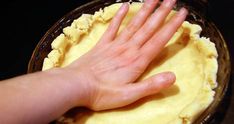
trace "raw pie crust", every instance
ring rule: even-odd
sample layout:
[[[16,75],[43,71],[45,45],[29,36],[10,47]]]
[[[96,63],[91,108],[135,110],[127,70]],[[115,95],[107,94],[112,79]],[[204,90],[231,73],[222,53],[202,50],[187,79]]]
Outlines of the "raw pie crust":
[[[171,71],[175,73],[177,79],[175,84],[169,88],[164,90],[159,93],[142,99],[132,104],[122,108],[98,112],[94,112],[90,110],[78,113],[75,118],[67,118],[61,117],[58,121],[80,124],[188,124],[193,122],[211,103],[213,101],[215,92],[212,90],[217,86],[216,79],[216,75],[218,66],[217,61],[217,52],[214,43],[210,42],[209,38],[200,37],[201,27],[195,24],[190,24],[189,22],[185,21],[161,53],[157,60],[153,61],[149,67],[140,79],[141,80],[145,79],[155,74],[166,71]],[[43,65],[43,71],[55,67],[64,67],[72,62],[91,49],[97,42],[104,32],[113,16],[121,5],[121,3],[114,4],[94,13],[94,15],[84,14],[79,18],[73,21],[72,25],[63,29],[63,33],[58,36],[52,43],[52,50],[45,59]],[[132,3],[129,10],[128,14],[122,24],[120,30],[125,27],[127,23],[139,9],[143,3]],[[176,12],[172,11],[168,18]]]

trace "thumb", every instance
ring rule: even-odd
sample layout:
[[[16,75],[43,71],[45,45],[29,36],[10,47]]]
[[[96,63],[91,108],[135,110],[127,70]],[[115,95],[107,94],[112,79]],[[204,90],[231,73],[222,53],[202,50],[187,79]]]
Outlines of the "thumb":
[[[121,94],[120,92],[120,97],[125,98],[125,103],[126,105],[134,102],[144,97],[155,94],[159,92],[164,89],[169,87],[175,82],[176,78],[174,74],[175,73],[169,72],[165,72],[153,76],[143,81],[135,83],[129,84],[124,88],[122,88],[123,90]]]
[[[138,82],[125,85],[120,85],[113,88],[107,87],[106,87],[101,91],[103,91],[100,96],[103,96],[95,104],[95,106],[91,109],[96,110],[102,110],[116,108],[120,107],[125,106],[134,102],[146,96],[151,95],[157,93],[163,89],[164,89],[172,85],[175,81],[175,77],[174,73],[170,72],[164,72],[151,77],[143,81]],[[107,99],[109,100],[107,103]]]

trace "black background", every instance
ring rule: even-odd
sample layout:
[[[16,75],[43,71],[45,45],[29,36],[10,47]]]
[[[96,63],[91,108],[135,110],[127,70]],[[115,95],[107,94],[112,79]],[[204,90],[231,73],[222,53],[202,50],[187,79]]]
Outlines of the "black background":
[[[27,69],[27,65],[34,49],[40,39],[51,26],[64,15],[70,11],[81,5],[92,0],[50,0],[46,1],[41,0],[39,1],[10,1],[0,4],[1,8],[1,13],[0,18],[1,22],[0,29],[1,31],[0,36],[0,80],[10,78],[19,75],[26,74]],[[219,29],[223,35],[227,43],[232,59],[234,56],[234,0],[210,0],[208,10],[210,17]],[[213,124],[230,124],[234,123],[234,90],[233,92],[234,84],[234,77],[233,66],[232,68],[232,74],[231,78],[230,85],[226,94],[224,100],[214,118],[211,122]],[[234,67],[233,62],[232,60],[232,64]]]

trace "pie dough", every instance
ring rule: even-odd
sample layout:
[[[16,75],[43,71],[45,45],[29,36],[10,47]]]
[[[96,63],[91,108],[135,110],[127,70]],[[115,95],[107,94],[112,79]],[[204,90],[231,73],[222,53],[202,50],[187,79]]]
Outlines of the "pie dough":
[[[185,21],[162,51],[157,60],[152,62],[150,66],[139,80],[145,79],[160,72],[171,71],[175,73],[177,79],[174,85],[167,89],[163,90],[159,93],[142,99],[132,104],[122,108],[111,110],[96,112],[89,110],[78,113],[75,118],[66,118],[62,117],[59,121],[64,121],[77,124],[188,124],[193,122],[213,101],[215,92],[212,90],[217,86],[216,79],[216,75],[218,66],[217,61],[217,52],[214,43],[210,42],[209,38],[200,37],[201,27],[195,24],[190,24],[189,22]],[[55,67],[65,67],[91,49],[97,42],[104,32],[112,18],[121,5],[121,3],[118,3],[99,10],[94,15],[84,14],[79,18],[73,21],[72,25],[63,29],[63,33],[58,36],[52,43],[52,50],[45,59],[43,65],[43,71]],[[132,3],[128,13],[121,26],[120,31],[125,27],[127,23],[139,9],[142,5],[142,3]],[[168,18],[176,12],[172,11]]]

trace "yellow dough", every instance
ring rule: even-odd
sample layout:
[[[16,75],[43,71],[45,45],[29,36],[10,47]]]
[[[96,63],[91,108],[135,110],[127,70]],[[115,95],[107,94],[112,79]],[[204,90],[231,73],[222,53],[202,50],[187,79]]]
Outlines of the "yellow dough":
[[[214,44],[208,38],[200,37],[201,27],[197,25],[185,21],[180,28],[166,46],[157,60],[153,61],[147,71],[143,75],[140,80],[145,79],[155,74],[166,71],[171,71],[175,73],[177,79],[175,84],[169,88],[164,90],[157,94],[142,99],[132,104],[122,108],[98,112],[94,112],[90,110],[78,113],[75,119],[67,119],[63,117],[60,120],[78,124],[187,124],[191,123],[212,103],[215,92],[212,90],[217,86],[216,79],[216,75],[218,66],[217,61],[217,52]],[[55,67],[63,67],[69,64],[91,49],[97,42],[107,27],[110,21],[120,6],[122,4],[114,4],[101,10],[92,15],[88,14],[84,14],[73,22],[69,27],[64,28],[63,33],[54,40],[52,44],[52,50],[48,56],[44,61],[43,70],[49,69]],[[121,26],[120,31],[127,23],[139,9],[143,3],[132,3],[129,12]],[[171,14],[172,16],[175,12],[174,10]]]

